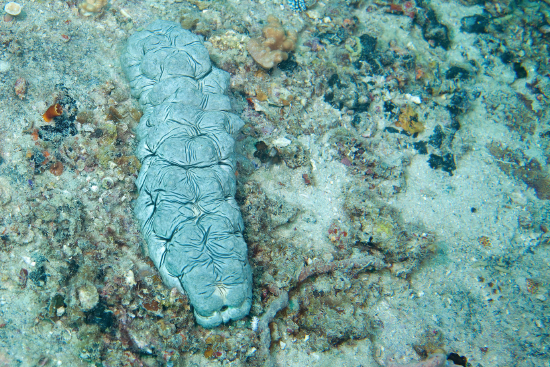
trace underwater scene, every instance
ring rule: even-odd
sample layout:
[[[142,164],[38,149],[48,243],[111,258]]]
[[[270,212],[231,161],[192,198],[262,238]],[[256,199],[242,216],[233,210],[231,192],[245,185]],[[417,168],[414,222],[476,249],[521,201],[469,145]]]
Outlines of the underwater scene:
[[[550,0],[21,0],[1,3],[0,32],[0,296],[0,367],[71,366],[82,367],[309,366],[366,367],[550,367]]]

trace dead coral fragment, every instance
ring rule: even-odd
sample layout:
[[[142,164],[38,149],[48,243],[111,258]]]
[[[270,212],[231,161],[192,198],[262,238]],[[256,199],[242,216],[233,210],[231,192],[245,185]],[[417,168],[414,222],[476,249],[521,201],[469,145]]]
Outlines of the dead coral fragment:
[[[83,16],[88,17],[94,14],[95,13],[100,13],[107,4],[109,0],[86,0],[79,4],[80,14]]]
[[[396,126],[400,127],[407,132],[411,134],[423,132],[425,128],[423,124],[418,120],[418,116],[411,106],[406,106],[404,110],[400,114],[398,122],[396,122]]]
[[[283,290],[279,297],[273,301],[265,311],[258,323],[258,327],[260,334],[260,342],[261,348],[260,350],[263,357],[268,358],[268,364],[265,365],[275,364],[272,362],[269,350],[271,343],[271,331],[269,325],[273,320],[278,312],[282,310],[287,307],[289,303],[289,299],[288,292]]]
[[[277,18],[270,15],[267,20],[268,24],[262,31],[262,37],[250,39],[247,46],[247,50],[256,62],[265,69],[269,69],[281,62],[288,59],[288,52],[293,51],[297,40],[297,33],[292,31],[286,32]]]
[[[388,267],[383,261],[373,256],[366,256],[361,258],[354,258],[332,262],[327,264],[322,262],[307,266],[303,269],[298,277],[298,282],[302,282],[311,276],[323,274],[337,270],[341,270],[354,268],[369,269],[374,269],[379,270]]]
[[[22,100],[24,99],[26,94],[27,88],[27,82],[23,77],[22,79],[21,77],[16,80],[14,87],[15,94]]]
[[[397,364],[391,361],[386,364],[388,367],[445,367],[445,366],[449,367],[456,366],[452,361],[447,362],[445,354],[437,354],[430,356],[430,358],[420,362],[413,362],[406,364]]]

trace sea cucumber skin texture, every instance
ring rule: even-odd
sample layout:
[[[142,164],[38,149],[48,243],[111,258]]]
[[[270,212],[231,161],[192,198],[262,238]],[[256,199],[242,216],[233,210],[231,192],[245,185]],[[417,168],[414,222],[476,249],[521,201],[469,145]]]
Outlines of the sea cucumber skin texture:
[[[147,251],[167,286],[176,288],[188,296],[198,324],[210,328],[233,319],[240,319],[249,313],[252,297],[252,272],[247,257],[247,247],[242,235],[244,227],[239,208],[234,198],[236,189],[233,137],[245,123],[237,116],[230,113],[230,102],[225,93],[229,85],[229,74],[212,66],[209,55],[200,38],[173,22],[155,21],[146,28],[130,37],[120,61],[130,83],[133,96],[138,99],[143,111],[143,115],[137,128],[138,147],[137,154],[142,166],[136,183],[139,193],[135,208],[135,213],[147,244]]]

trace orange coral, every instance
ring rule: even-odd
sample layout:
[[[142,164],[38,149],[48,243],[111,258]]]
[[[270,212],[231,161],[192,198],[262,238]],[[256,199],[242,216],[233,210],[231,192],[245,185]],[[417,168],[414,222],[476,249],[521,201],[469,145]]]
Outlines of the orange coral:
[[[62,163],[58,161],[51,165],[49,169],[52,174],[56,176],[60,176],[63,172],[64,168]]]
[[[282,61],[287,60],[289,52],[294,50],[297,39],[297,33],[292,31],[286,32],[278,19],[272,15],[267,18],[268,24],[263,28],[262,32],[263,36],[260,38],[251,38],[247,45],[247,50],[256,62],[265,69],[270,69]]]
[[[60,104],[56,103],[54,105],[50,106],[47,110],[43,115],[43,119],[47,122],[51,122],[54,117],[59,116],[62,114],[63,110],[62,106]]]

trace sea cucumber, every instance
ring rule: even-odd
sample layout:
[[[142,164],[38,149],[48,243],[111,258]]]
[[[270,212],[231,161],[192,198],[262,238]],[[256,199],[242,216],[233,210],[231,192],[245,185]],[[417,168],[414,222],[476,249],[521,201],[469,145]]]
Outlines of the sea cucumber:
[[[244,226],[239,208],[234,198],[236,187],[233,137],[244,124],[238,116],[228,112],[231,108],[229,98],[225,94],[229,84],[229,73],[212,66],[208,52],[199,37],[172,22],[159,20],[130,37],[121,59],[122,66],[129,81],[133,96],[138,99],[144,113],[136,130],[138,140],[137,155],[142,164],[136,183],[139,193],[135,208],[135,213],[147,244],[146,251],[158,269],[166,285],[177,289],[188,296],[198,323],[205,327],[213,327],[233,319],[240,319],[249,313],[252,297],[252,273],[247,256],[247,247],[242,235]]]

